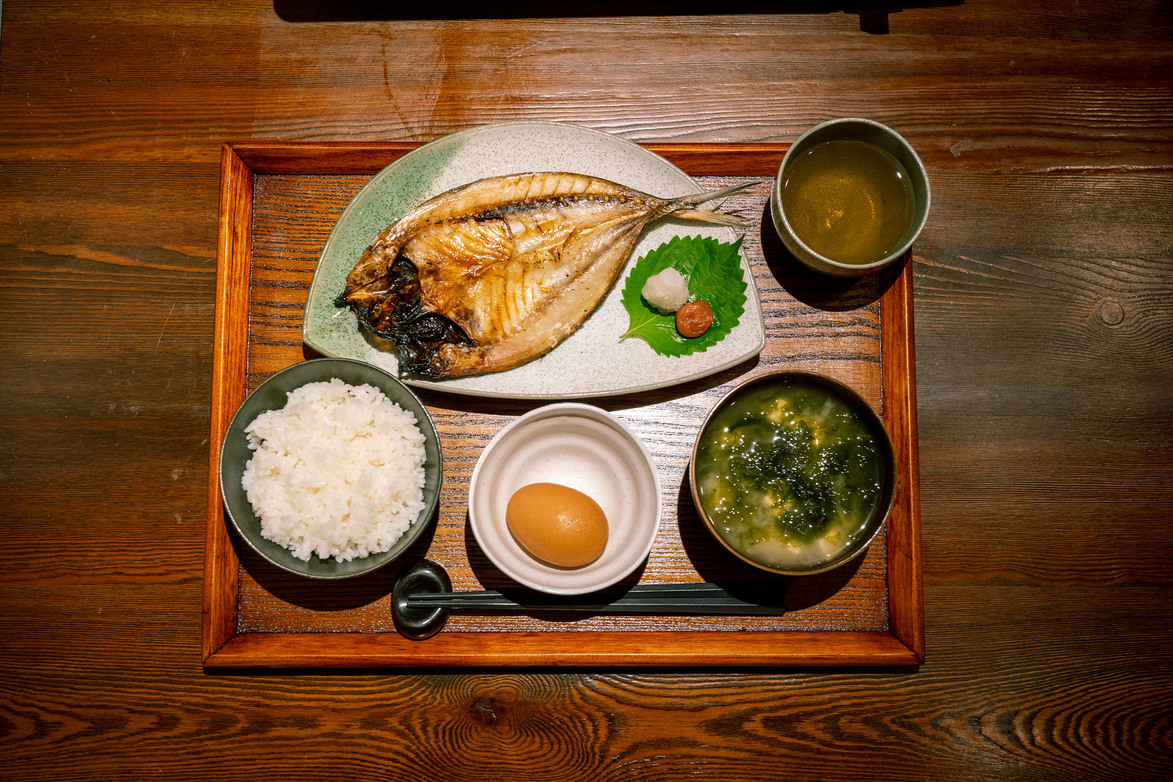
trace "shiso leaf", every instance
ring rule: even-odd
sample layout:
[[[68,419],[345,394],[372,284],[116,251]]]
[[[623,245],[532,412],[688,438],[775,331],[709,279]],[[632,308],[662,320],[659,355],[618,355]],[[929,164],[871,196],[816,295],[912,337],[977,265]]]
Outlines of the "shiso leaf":
[[[638,259],[628,277],[622,292],[622,301],[629,315],[629,329],[620,338],[638,337],[648,343],[656,353],[668,356],[682,356],[703,351],[724,339],[738,323],[744,311],[746,283],[741,266],[739,251],[743,238],[731,244],[707,237],[685,237],[677,236]],[[689,301],[704,299],[713,308],[714,320],[709,330],[699,337],[688,339],[677,333],[674,314],[662,314],[652,309],[642,298],[641,291],[648,278],[671,266],[688,278]]]

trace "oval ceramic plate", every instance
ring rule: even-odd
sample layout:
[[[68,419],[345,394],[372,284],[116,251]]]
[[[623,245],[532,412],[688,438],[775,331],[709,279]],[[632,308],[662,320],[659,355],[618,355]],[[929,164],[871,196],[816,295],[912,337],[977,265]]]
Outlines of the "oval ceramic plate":
[[[593,406],[573,401],[540,407],[524,415],[499,432],[481,454],[472,476],[469,493],[469,523],[479,546],[494,565],[520,584],[548,593],[565,595],[590,593],[611,586],[634,572],[646,559],[657,535],[660,518],[660,482],[652,458],[643,443],[612,415]],[[510,532],[506,519],[506,507],[516,489],[539,482],[559,483],[585,493],[600,505],[608,521],[608,539],[605,551],[597,560],[580,568],[559,568],[539,561],[527,553]]]
[[[520,122],[481,127],[443,137],[403,156],[375,176],[345,209],[327,241],[308,293],[302,336],[307,345],[324,355],[360,359],[398,375],[398,363],[393,352],[374,346],[349,309],[340,309],[334,303],[357,259],[379,233],[420,202],[453,188],[485,177],[532,171],[570,171],[608,179],[657,196],[679,196],[703,190],[687,174],[651,151],[615,136],[575,126],[541,122]],[[627,273],[638,258],[675,236],[706,236],[730,243],[738,237],[733,229],[668,218],[652,223],[640,238],[620,279],[581,328],[550,353],[525,365],[504,372],[446,380],[400,377],[408,385],[478,396],[539,399],[584,398],[637,392],[690,381],[728,368],[759,354],[766,341],[758,293],[747,262],[742,257],[742,271],[747,284],[745,310],[737,327],[718,344],[701,353],[676,358],[658,355],[642,339],[619,340],[628,327],[628,316],[620,297]]]
[[[437,432],[425,408],[409,389],[381,369],[353,360],[332,358],[312,360],[295,364],[269,377],[247,397],[235,414],[226,432],[220,456],[220,487],[229,519],[248,545],[268,562],[284,570],[311,578],[336,579],[358,576],[380,568],[396,559],[424,533],[437,509],[443,474],[442,456]],[[425,463],[424,508],[399,540],[387,551],[344,562],[311,554],[309,560],[302,560],[294,556],[291,550],[261,536],[261,522],[241,485],[241,478],[253,452],[248,446],[245,428],[263,412],[284,407],[290,391],[312,382],[326,381],[337,378],[351,385],[369,384],[378,388],[403,409],[413,414],[425,439]]]

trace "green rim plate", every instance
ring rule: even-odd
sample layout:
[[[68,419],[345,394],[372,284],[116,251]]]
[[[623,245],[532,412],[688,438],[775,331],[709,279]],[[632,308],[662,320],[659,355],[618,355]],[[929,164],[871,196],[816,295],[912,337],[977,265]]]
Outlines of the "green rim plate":
[[[571,171],[604,178],[659,196],[678,196],[702,190],[686,173],[651,151],[615,136],[581,127],[550,122],[520,122],[486,126],[446,136],[412,151],[375,175],[344,210],[325,245],[309,291],[304,315],[303,338],[307,345],[324,355],[360,359],[398,376],[398,363],[392,351],[375,346],[369,336],[360,330],[353,312],[334,305],[348,274],[367,246],[381,231],[423,200],[480,178],[527,171]],[[540,399],[586,398],[639,392],[684,383],[727,369],[761,353],[766,341],[759,296],[747,260],[741,259],[747,284],[745,310],[737,327],[721,342],[702,353],[681,357],[660,356],[640,339],[619,340],[628,327],[628,317],[620,299],[624,281],[636,259],[674,236],[707,236],[733,243],[738,235],[730,228],[668,218],[653,223],[642,235],[621,278],[581,328],[550,353],[530,363],[505,372],[439,381],[401,376],[405,384],[476,396]]]

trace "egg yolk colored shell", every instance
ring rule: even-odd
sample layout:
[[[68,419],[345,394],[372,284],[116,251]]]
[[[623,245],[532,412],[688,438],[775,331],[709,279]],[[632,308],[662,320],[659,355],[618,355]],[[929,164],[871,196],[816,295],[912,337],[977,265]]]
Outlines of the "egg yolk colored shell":
[[[603,510],[591,497],[575,489],[552,483],[534,483],[518,489],[509,500],[506,511],[507,526],[520,545],[533,557],[549,564],[568,568],[581,567],[594,561],[604,552],[608,537],[608,524]]]

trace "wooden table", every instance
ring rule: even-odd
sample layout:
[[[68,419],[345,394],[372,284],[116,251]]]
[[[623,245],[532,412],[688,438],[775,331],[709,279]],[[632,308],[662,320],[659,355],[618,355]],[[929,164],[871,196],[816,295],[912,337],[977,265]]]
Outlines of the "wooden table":
[[[166,4],[91,2],[73,7],[8,0],[0,20],[0,245],[3,261],[0,389],[4,542],[0,766],[15,779],[383,778],[404,780],[771,779],[1161,779],[1173,774],[1173,544],[1173,16],[1167,3],[925,3],[844,13],[831,4],[763,9],[750,2],[707,17],[649,4],[575,9],[521,4],[471,9],[462,4],[391,18],[376,4],[355,4],[332,18],[327,3]],[[204,667],[202,624],[213,364],[221,150],[225,143],[422,142],[477,125],[523,119],[574,122],[644,144],[787,144],[813,123],[848,115],[872,117],[901,131],[923,156],[934,188],[931,220],[912,254],[924,616],[924,664],[892,666],[549,666],[227,670]],[[525,409],[429,398],[463,434],[440,518],[458,519],[470,463],[500,425]],[[671,400],[663,395],[624,400],[635,415]]]

